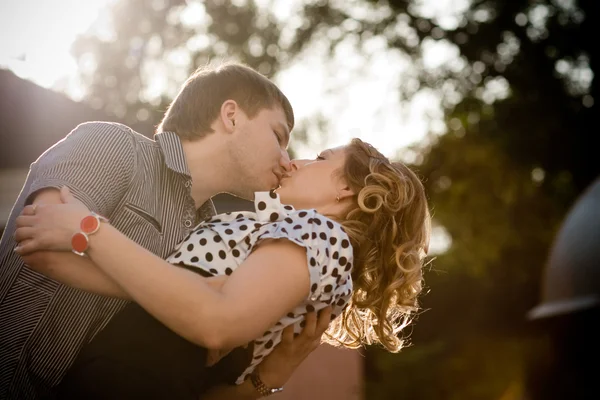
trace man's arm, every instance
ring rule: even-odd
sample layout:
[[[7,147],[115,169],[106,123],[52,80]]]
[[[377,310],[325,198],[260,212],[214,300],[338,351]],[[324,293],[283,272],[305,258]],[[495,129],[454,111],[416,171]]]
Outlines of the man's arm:
[[[331,306],[319,311],[318,319],[315,312],[307,313],[305,327],[299,336],[294,339],[293,326],[289,326],[283,331],[282,340],[274,349],[258,366],[258,373],[261,381],[271,388],[283,387],[298,367],[320,344],[322,335],[327,329],[331,316]],[[242,385],[223,385],[214,387],[201,397],[201,400],[253,400],[261,397],[250,381],[246,380]]]

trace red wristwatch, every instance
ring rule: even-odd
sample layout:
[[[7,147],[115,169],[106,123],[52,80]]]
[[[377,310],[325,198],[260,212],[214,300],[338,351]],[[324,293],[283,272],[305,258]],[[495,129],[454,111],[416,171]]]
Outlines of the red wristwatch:
[[[108,222],[108,219],[97,214],[91,211],[91,214],[83,218],[80,223],[80,232],[75,233],[72,237],[71,242],[72,249],[73,253],[81,256],[85,256],[85,253],[89,246],[89,235],[93,234],[99,230],[101,222]]]

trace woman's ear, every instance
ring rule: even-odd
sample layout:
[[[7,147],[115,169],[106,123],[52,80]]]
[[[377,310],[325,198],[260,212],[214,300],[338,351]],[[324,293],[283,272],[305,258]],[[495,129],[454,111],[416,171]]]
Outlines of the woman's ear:
[[[346,185],[344,185],[339,188],[338,187],[337,196],[338,201],[341,201],[347,198],[352,197],[356,194]]]

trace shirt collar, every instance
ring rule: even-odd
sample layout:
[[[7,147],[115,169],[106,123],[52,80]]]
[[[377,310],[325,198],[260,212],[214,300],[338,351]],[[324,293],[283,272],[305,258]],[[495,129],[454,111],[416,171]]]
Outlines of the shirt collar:
[[[181,174],[191,177],[191,175],[187,163],[181,140],[175,132],[163,132],[155,134],[155,139],[161,148],[165,161],[166,166],[175,172]]]
[[[290,205],[283,205],[280,200],[279,195],[274,191],[273,190],[266,192],[255,192],[254,204],[258,221],[269,221],[273,222],[282,220],[295,211],[294,207]]]

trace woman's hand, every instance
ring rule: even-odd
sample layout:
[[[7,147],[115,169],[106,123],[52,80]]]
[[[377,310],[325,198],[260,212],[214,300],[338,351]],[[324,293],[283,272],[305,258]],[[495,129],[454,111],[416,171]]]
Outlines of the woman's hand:
[[[71,239],[74,233],[78,232],[81,220],[90,213],[87,207],[81,202],[73,197],[67,187],[62,187],[60,193],[62,204],[37,204],[26,206],[16,221],[15,240],[19,243],[15,250],[21,256],[40,250],[71,251]]]

